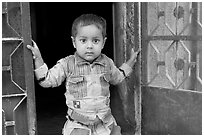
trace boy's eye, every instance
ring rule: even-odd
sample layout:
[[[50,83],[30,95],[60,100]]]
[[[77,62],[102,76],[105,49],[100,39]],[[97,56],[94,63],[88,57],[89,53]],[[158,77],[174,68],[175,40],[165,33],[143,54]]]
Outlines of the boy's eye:
[[[97,44],[101,41],[98,39],[94,39],[93,42],[95,44]]]
[[[86,41],[86,39],[80,39],[81,44],[82,43],[85,43]]]

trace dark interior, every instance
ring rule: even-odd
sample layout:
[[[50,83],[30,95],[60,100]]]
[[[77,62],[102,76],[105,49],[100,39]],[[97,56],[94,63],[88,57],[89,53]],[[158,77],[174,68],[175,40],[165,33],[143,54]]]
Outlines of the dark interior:
[[[35,2],[30,4],[31,10],[32,35],[33,39],[37,44],[41,52],[43,58],[50,69],[58,60],[69,55],[73,54],[75,51],[72,44],[71,37],[71,26],[74,19],[82,14],[87,13],[93,13],[101,16],[105,18],[107,22],[107,40],[104,48],[103,53],[113,59],[113,24],[112,17],[113,3],[109,2],[98,3],[86,2],[85,3],[79,2],[74,3],[74,2]],[[66,121],[66,115],[67,107],[65,103],[65,96],[64,98],[65,89],[64,82],[61,86],[54,88],[41,88],[35,79],[36,108],[37,116],[37,130],[39,135],[60,135],[65,121]],[[118,92],[114,91],[114,87],[111,87],[111,104],[112,112],[116,119],[118,124],[121,126],[123,134],[133,134],[134,129],[130,126],[126,124],[122,114],[122,106],[120,98]]]

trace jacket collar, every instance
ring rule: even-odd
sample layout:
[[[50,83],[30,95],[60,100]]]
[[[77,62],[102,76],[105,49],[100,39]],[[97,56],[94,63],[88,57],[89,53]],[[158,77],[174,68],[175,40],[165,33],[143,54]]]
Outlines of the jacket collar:
[[[105,66],[105,63],[104,54],[101,54],[91,63],[86,60],[82,58],[75,52],[74,56],[75,55],[76,64],[79,65],[83,65],[87,64],[88,65],[92,64],[96,64],[100,65]]]

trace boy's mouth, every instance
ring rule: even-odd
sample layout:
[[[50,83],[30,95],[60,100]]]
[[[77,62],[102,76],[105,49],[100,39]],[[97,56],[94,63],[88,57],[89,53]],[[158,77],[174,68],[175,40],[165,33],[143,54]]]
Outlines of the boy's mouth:
[[[85,55],[89,55],[87,56],[92,55],[95,53],[93,52],[86,52]]]

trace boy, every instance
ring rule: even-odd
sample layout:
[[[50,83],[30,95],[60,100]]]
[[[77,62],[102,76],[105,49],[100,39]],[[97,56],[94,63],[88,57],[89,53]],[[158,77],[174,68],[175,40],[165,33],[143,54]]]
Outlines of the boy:
[[[137,56],[137,52],[132,51],[130,59],[119,68],[116,68],[112,60],[103,54],[101,52],[104,46],[106,39],[106,21],[101,17],[97,16],[93,14],[84,14],[79,17],[73,22],[72,29],[72,36],[71,36],[74,48],[76,48],[75,54],[64,58],[58,61],[56,65],[50,69],[48,69],[42,58],[39,50],[36,44],[34,43],[33,47],[29,45],[27,47],[32,51],[35,62],[35,73],[38,80],[41,86],[46,87],[54,87],[59,86],[66,79],[66,90],[65,95],[66,99],[66,103],[68,107],[67,120],[64,126],[63,131],[63,135],[74,135],[78,134],[83,135],[99,135],[120,134],[120,129],[111,113],[109,105],[109,101],[110,94],[109,87],[109,83],[113,84],[117,84],[123,81],[131,72]]]

